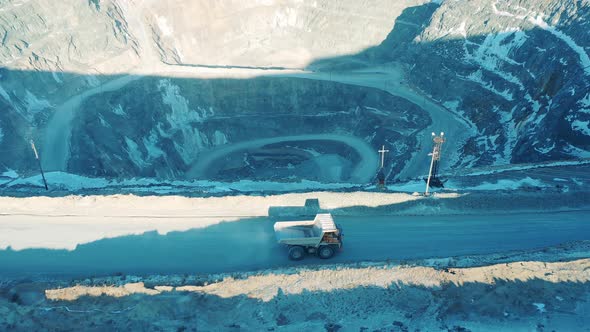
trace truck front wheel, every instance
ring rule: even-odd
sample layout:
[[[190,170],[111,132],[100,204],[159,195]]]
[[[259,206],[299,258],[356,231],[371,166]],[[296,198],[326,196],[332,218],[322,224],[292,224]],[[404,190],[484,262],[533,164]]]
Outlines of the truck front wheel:
[[[304,257],[304,248],[303,248],[299,246],[294,246],[289,248],[289,257],[290,259],[295,261],[302,260]]]
[[[331,258],[334,254],[335,253],[333,248],[330,246],[324,246],[320,247],[318,254],[321,259],[327,259]]]

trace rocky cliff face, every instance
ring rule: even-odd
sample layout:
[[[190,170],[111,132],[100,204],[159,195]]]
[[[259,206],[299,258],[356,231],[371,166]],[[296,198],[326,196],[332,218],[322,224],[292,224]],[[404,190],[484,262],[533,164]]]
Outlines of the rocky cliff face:
[[[95,0],[85,1],[0,1],[0,151],[0,166],[25,172],[35,168],[28,141],[36,138],[44,156],[65,155],[61,163],[48,163],[50,170],[65,170],[86,175],[184,177],[208,153],[217,156],[210,166],[220,170],[196,176],[215,179],[297,177],[329,181],[350,181],[363,154],[344,141],[306,139],[301,141],[285,140],[233,150],[222,158],[213,152],[223,146],[276,137],[328,134],[347,135],[364,141],[374,153],[385,142],[390,148],[388,173],[395,174],[408,165],[414,150],[429,143],[422,131],[431,121],[415,98],[396,98],[382,91],[398,77],[381,74],[383,85],[365,84],[348,85],[330,82],[332,71],[344,76],[362,68],[366,73],[395,63],[405,68],[405,88],[446,108],[449,116],[469,124],[469,138],[460,144],[456,166],[465,167],[590,157],[590,1],[527,0],[469,1],[462,0],[397,2],[378,0],[325,2],[305,0],[227,1],[151,1]],[[268,71],[307,67],[327,81],[275,77]],[[234,77],[241,70],[250,70],[247,77]]]
[[[397,172],[403,167],[417,143],[416,134],[428,124],[427,115],[418,107],[402,99],[374,89],[356,87],[331,82],[290,78],[262,78],[246,80],[225,79],[205,80],[157,78],[145,78],[128,85],[126,88],[89,98],[81,107],[88,110],[78,117],[72,135],[72,154],[68,168],[74,172],[102,176],[136,176],[174,178],[203,178],[221,180],[236,180],[242,178],[261,180],[309,179],[321,181],[358,181],[354,177],[354,165],[361,162],[363,151],[359,151],[344,137],[353,136],[373,147],[385,141],[397,142],[391,169]],[[240,148],[218,153],[219,147],[241,144]],[[364,182],[374,177],[372,164],[369,173],[360,176]]]
[[[475,125],[477,130],[463,148],[462,166],[515,163],[590,157],[590,57],[590,2],[586,1],[445,1],[439,6],[430,5],[413,8],[401,15],[408,21],[403,24],[398,20],[394,29],[382,44],[359,55],[360,59],[371,62],[402,61],[408,65],[408,79],[417,87]]]

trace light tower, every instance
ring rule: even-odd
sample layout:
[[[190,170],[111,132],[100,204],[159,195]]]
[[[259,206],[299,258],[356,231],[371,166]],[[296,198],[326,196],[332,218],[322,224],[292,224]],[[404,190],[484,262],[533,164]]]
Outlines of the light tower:
[[[381,190],[385,189],[385,178],[384,167],[385,153],[389,152],[390,151],[385,149],[385,145],[383,145],[381,149],[382,150],[377,151],[380,153],[381,157],[381,163],[380,168],[377,174],[378,186]]]
[[[445,141],[444,132],[442,132],[437,136],[433,131],[432,136],[434,145],[432,153],[428,155],[432,156],[429,173],[425,192],[425,196],[429,196],[429,190],[433,169],[438,169],[438,163],[440,159],[440,154],[442,145]]]
[[[381,154],[381,168],[385,167],[384,166],[384,163],[385,153],[389,152],[389,150],[386,150],[384,145],[383,145],[381,150],[377,151]]]

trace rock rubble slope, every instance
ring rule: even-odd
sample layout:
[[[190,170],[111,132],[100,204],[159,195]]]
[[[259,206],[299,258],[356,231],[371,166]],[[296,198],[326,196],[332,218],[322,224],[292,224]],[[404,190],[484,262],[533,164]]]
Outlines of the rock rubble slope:
[[[590,113],[589,2],[548,0],[494,1],[315,1],[151,1],[127,0],[50,2],[45,0],[13,1],[0,3],[0,106],[7,111],[0,114],[0,160],[5,168],[28,174],[36,167],[27,145],[30,138],[36,139],[43,150],[43,164],[49,169],[95,176],[184,178],[200,156],[223,145],[239,144],[280,135],[344,134],[364,140],[374,150],[386,143],[391,151],[387,173],[392,176],[414,177],[426,172],[417,168],[430,142],[429,135],[439,121],[454,141],[446,167],[469,167],[590,157]],[[290,145],[276,145],[246,149],[224,157],[226,165],[215,174],[199,174],[200,178],[221,178],[231,181],[237,178],[268,179],[270,174],[297,179],[316,173],[315,181],[346,182],[359,159],[344,142],[324,150],[305,142]],[[287,72],[290,79],[274,77]]]

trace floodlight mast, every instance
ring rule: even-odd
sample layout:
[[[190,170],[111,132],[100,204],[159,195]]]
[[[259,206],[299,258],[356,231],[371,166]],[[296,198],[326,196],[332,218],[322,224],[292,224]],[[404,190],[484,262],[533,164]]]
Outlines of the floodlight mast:
[[[30,141],[31,147],[34,153],[36,160],[37,160],[39,169],[42,176],[43,182],[46,190],[48,190],[48,186],[47,183],[42,167],[38,151],[37,150],[34,141],[31,139]]]
[[[380,168],[382,169],[384,166],[384,161],[385,153],[389,152],[390,151],[385,149],[385,145],[383,145],[381,150],[377,151],[381,154],[381,164]]]
[[[428,154],[432,156],[431,161],[425,192],[425,196],[429,196],[429,190],[432,173],[435,161],[441,160],[440,159],[440,153],[442,145],[445,141],[444,136],[444,132],[441,132],[439,136],[438,136],[433,132],[432,131],[433,142],[435,143],[433,149],[432,153]]]

